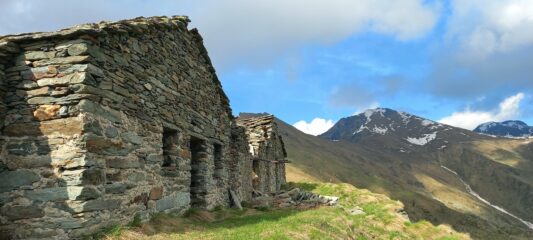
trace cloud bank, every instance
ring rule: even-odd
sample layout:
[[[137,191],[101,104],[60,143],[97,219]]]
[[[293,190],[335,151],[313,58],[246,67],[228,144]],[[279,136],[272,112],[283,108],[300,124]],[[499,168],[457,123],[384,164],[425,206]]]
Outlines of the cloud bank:
[[[198,27],[204,37],[206,45],[214,62],[218,69],[245,64],[263,67],[288,54],[297,52],[299,48],[307,44],[331,44],[363,31],[368,31],[392,36],[400,40],[408,40],[420,37],[432,29],[438,20],[439,6],[426,3],[422,0],[399,0],[395,1],[379,0],[318,0],[314,1],[300,0],[287,1],[283,0],[207,0],[195,1],[181,0],[177,1],[165,0],[150,1],[138,0],[103,0],[81,1],[59,0],[40,1],[24,0],[0,0],[0,35],[12,33],[34,31],[51,31],[81,23],[105,20],[115,20],[139,16],[166,15],[189,15],[192,20],[191,26]]]
[[[516,93],[518,94],[509,97],[505,99],[499,104],[499,108],[493,111],[473,111],[468,108],[463,111],[459,112],[455,112],[450,115],[439,120],[439,122],[461,128],[472,130],[480,124],[492,121],[498,121],[511,120],[521,115],[520,108],[520,102],[524,99],[525,95],[522,93]]]
[[[320,118],[316,118],[309,122],[309,123],[303,120],[297,122],[293,124],[294,127],[303,132],[312,135],[316,136],[321,134],[325,132],[331,128],[334,124],[333,120],[328,120]]]
[[[529,0],[452,0],[450,6],[451,14],[448,20],[444,43],[439,51],[434,57],[432,72],[428,78],[427,84],[432,93],[444,97],[463,99],[471,99],[490,92],[498,92],[502,94],[510,94],[517,89],[533,90],[533,27],[533,1]]]

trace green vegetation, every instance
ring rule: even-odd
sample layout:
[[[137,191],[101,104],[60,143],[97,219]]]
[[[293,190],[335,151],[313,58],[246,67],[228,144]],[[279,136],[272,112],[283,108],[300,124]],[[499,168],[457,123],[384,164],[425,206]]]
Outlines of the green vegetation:
[[[533,142],[521,140],[486,138],[471,134],[469,142],[464,141],[463,131],[455,129],[441,133],[440,137],[449,141],[444,150],[439,150],[434,146],[407,148],[402,137],[395,136],[370,136],[356,143],[345,141],[332,141],[302,133],[290,125],[278,120],[278,126],[283,138],[288,155],[287,176],[288,181],[340,182],[348,183],[360,188],[368,189],[373,192],[384,194],[391,198],[402,202],[411,220],[416,221],[426,220],[435,225],[443,224],[452,226],[455,230],[468,233],[475,239],[532,239],[533,233],[523,224],[495,210],[468,193],[464,186],[455,175],[443,169],[441,164],[459,172],[464,180],[483,197],[501,205],[507,210],[525,219],[530,219],[531,208],[521,200],[529,193],[519,188],[533,184]],[[400,148],[410,150],[410,154],[399,152]]]
[[[427,222],[410,223],[404,216],[398,213],[403,207],[401,203],[391,200],[385,196],[356,188],[348,184],[294,183],[290,187],[297,187],[323,195],[337,196],[341,197],[339,205],[330,207],[326,206],[310,209],[264,209],[260,211],[253,209],[240,210],[221,208],[211,211],[205,211],[196,209],[188,211],[185,217],[181,217],[164,214],[157,215],[148,223],[135,227],[122,228],[106,234],[105,239],[252,239],[469,239],[466,235],[456,233],[448,227],[444,226],[436,227]],[[355,208],[362,209],[363,213],[351,215],[349,211]]]

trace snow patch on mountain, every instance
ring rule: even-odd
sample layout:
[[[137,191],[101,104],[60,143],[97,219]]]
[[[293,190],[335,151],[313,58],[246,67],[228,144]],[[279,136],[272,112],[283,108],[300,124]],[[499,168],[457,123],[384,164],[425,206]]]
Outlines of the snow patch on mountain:
[[[410,119],[412,115],[409,114],[401,111],[398,112],[398,113],[402,119],[402,121],[406,126],[410,121]]]
[[[387,133],[388,129],[389,128],[384,127],[386,128],[381,128],[376,126],[370,131],[376,133],[383,135],[385,135]]]
[[[379,113],[383,118],[386,110],[382,108],[378,108],[374,109],[369,109],[367,110],[363,113],[364,115],[367,119],[367,123],[371,121],[371,118],[375,113]]]
[[[428,134],[424,134],[424,136],[420,138],[413,138],[409,137],[404,140],[406,140],[412,144],[422,146],[427,144],[436,138],[437,132],[435,132]]]

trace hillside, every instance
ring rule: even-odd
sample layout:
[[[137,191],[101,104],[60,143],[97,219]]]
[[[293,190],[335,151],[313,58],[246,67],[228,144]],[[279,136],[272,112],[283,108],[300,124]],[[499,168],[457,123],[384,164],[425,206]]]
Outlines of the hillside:
[[[531,223],[533,214],[532,203],[533,178],[531,179],[533,144],[524,140],[496,139],[477,134],[469,131],[435,123],[426,119],[388,109],[383,109],[341,120],[337,125],[320,137],[316,137],[305,134],[282,121],[278,122],[285,142],[292,168],[325,181],[334,181],[350,183],[358,187],[385,194],[392,198],[402,201],[409,216],[415,220],[428,220],[435,224],[449,224],[459,231],[469,232],[476,239],[527,239],[533,237],[533,232],[525,224],[514,218],[485,203],[469,192],[464,183],[468,183],[470,188],[494,205],[501,206],[514,215]]]
[[[455,232],[448,226],[434,226],[427,221],[411,222],[403,211],[403,206],[400,202],[391,200],[383,195],[356,188],[348,184],[298,182],[291,185],[297,187],[320,194],[340,197],[339,203],[335,206],[325,206],[309,209],[288,208],[282,209],[265,209],[257,210],[248,208],[241,211],[232,209],[217,209],[213,211],[204,211],[196,210],[190,211],[183,217],[161,214],[157,216],[148,223],[124,228],[115,228],[99,235],[106,239],[244,239],[411,239],[437,239],[441,240],[464,239],[470,239],[468,235]],[[288,178],[299,177],[289,172]]]

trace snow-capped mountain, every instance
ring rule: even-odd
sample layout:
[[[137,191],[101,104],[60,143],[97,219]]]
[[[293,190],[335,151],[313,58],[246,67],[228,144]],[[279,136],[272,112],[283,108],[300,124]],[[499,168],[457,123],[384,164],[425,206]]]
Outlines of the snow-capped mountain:
[[[474,133],[442,124],[407,113],[386,108],[367,109],[365,112],[339,120],[333,127],[319,137],[336,141],[341,140],[353,142],[368,141],[379,138],[380,142],[392,147],[413,146],[432,146],[438,148],[445,148],[448,140],[460,140],[468,138]]]
[[[526,139],[496,138],[471,131],[442,124],[410,114],[385,108],[377,108],[339,120],[331,129],[318,137],[305,134],[288,124],[279,121],[278,125],[293,166],[296,166],[310,176],[317,177],[331,181],[342,181],[366,188],[381,190],[386,194],[394,194],[394,198],[403,202],[411,215],[448,223],[458,229],[469,231],[480,239],[507,239],[510,234],[501,229],[529,229],[529,223],[533,221],[533,209],[530,204],[533,197],[533,192],[526,189],[533,189],[533,161],[533,140]],[[482,211],[472,211],[472,209],[485,209]],[[528,235],[522,239],[533,239]],[[467,225],[463,219],[468,219]]]
[[[482,133],[484,134],[497,136],[508,137],[528,137],[533,136],[533,127],[528,126],[527,124],[521,121],[517,120],[507,120],[509,121],[497,122],[490,122],[484,123],[475,128],[474,132]]]

